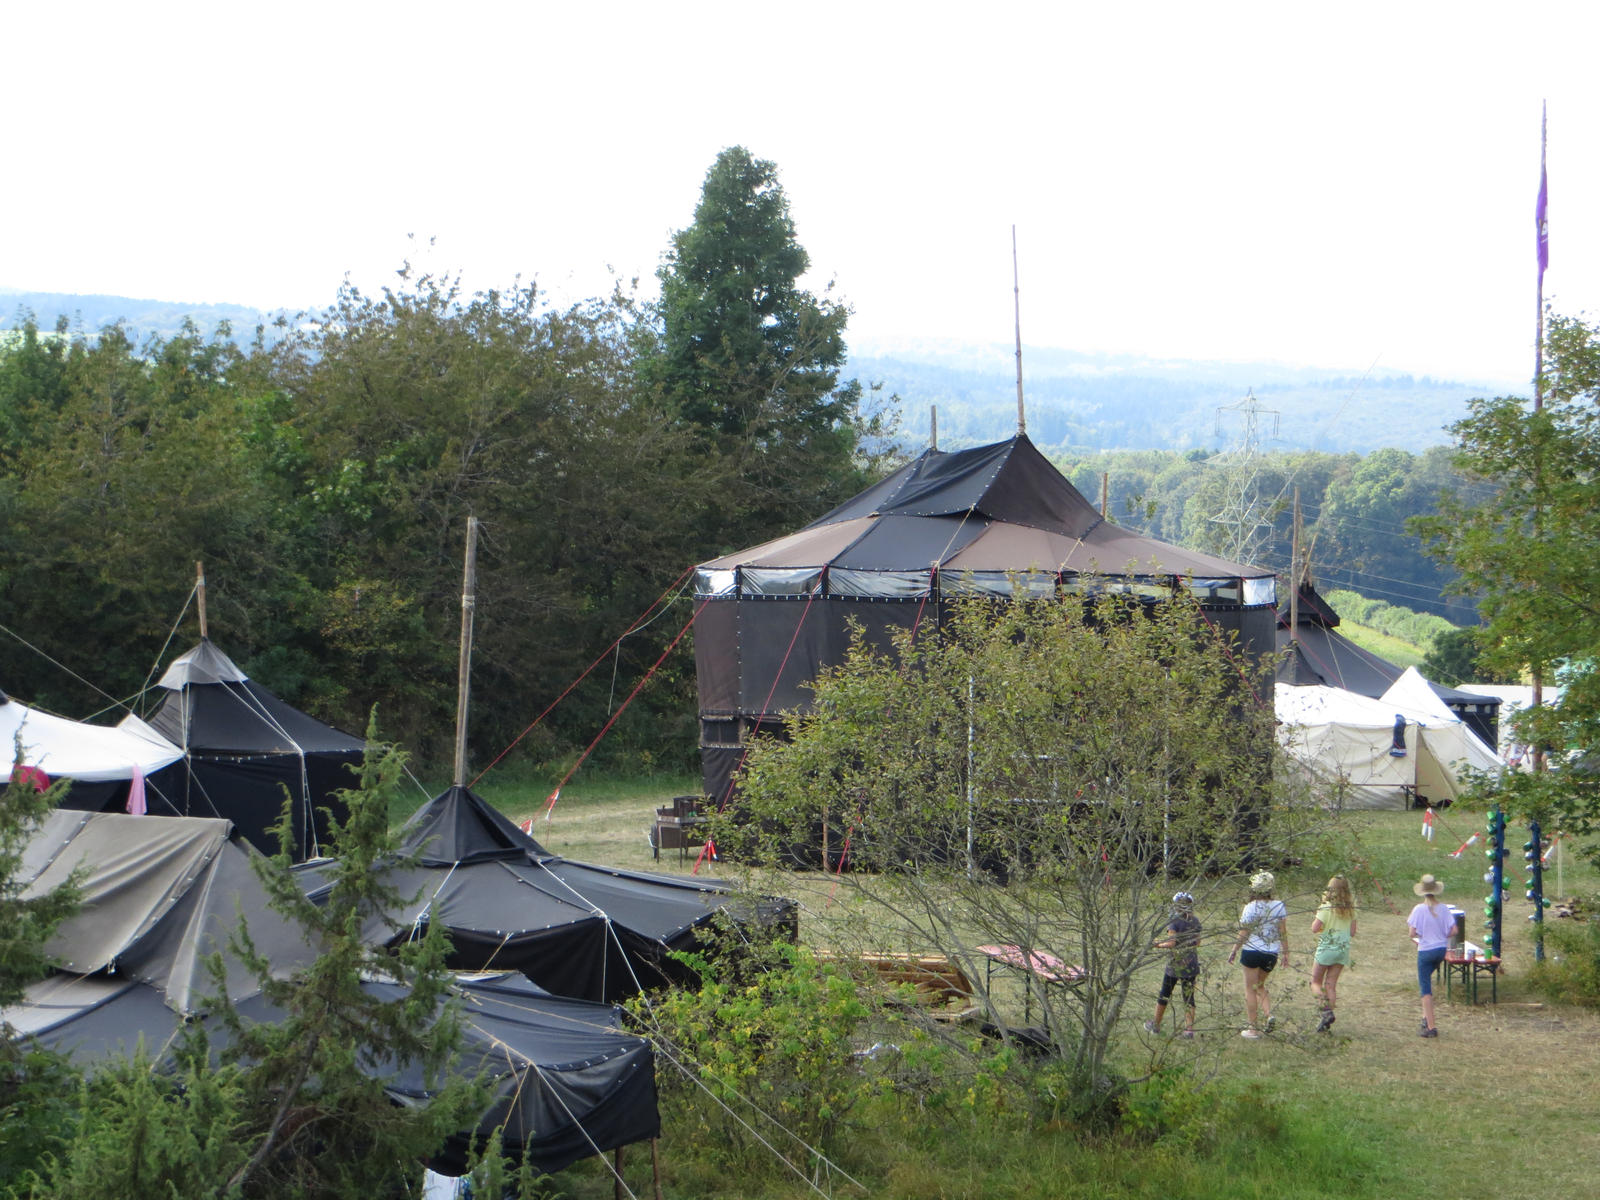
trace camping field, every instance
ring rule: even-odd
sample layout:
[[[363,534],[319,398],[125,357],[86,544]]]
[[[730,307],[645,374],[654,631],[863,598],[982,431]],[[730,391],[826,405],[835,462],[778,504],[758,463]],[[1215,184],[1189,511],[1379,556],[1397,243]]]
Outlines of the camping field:
[[[1468,937],[1481,945],[1484,857],[1480,843],[1453,859],[1450,853],[1483,825],[1482,811],[1443,811],[1434,841],[1423,840],[1416,813],[1346,813],[1312,860],[1279,870],[1279,894],[1289,904],[1293,964],[1272,977],[1277,1030],[1261,1042],[1241,1040],[1242,988],[1226,957],[1239,898],[1226,891],[1207,912],[1198,1040],[1152,1039],[1140,1026],[1150,1007],[1142,1002],[1130,1012],[1118,1056],[1127,1076],[1143,1075],[1155,1064],[1182,1068],[1168,1076],[1194,1086],[1227,1118],[1200,1138],[1181,1128],[1159,1138],[1085,1140],[1062,1127],[1025,1128],[1005,1121],[928,1128],[866,1128],[849,1168],[872,1195],[915,1197],[1365,1197],[1435,1197],[1455,1191],[1558,1197],[1590,1194],[1600,1150],[1600,1013],[1546,1001],[1528,985],[1533,943],[1520,890],[1522,830],[1510,828],[1505,962],[1497,1004],[1489,1004],[1486,982],[1477,1007],[1439,992],[1438,1040],[1421,1040],[1413,950],[1404,925],[1416,877],[1430,871],[1446,883],[1445,899],[1468,911]],[[693,785],[671,780],[566,789],[547,822],[542,815],[548,786],[488,786],[482,792],[518,820],[538,812],[535,836],[553,851],[632,870],[687,871],[675,851],[654,862],[645,836],[654,804]],[[1313,1033],[1317,1010],[1308,992],[1311,913],[1329,873],[1350,873],[1361,905],[1354,968],[1341,981],[1338,1022],[1329,1036]],[[755,1189],[696,1171],[693,1137],[675,1128],[669,1112],[661,1148],[666,1196],[816,1196],[820,1192],[796,1179]],[[802,940],[824,940],[836,889],[821,875],[754,881],[802,902]],[[1547,873],[1547,895],[1589,899],[1600,890],[1600,876],[1564,853]],[[578,1198],[611,1196],[612,1180],[591,1161],[555,1181],[562,1194]],[[649,1195],[648,1155],[635,1154],[627,1179],[636,1195]],[[864,1194],[835,1179],[827,1195]]]

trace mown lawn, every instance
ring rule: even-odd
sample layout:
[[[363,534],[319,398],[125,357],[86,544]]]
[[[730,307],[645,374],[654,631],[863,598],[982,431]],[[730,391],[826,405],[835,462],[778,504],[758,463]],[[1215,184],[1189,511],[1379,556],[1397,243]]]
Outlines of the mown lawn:
[[[1468,912],[1469,937],[1481,944],[1484,858],[1480,842],[1453,859],[1450,853],[1483,825],[1483,812],[1452,809],[1441,813],[1435,840],[1425,842],[1415,813],[1347,813],[1307,860],[1280,870],[1280,893],[1290,906],[1294,964],[1273,976],[1278,1032],[1257,1043],[1238,1038],[1243,989],[1225,957],[1237,899],[1222,898],[1204,915],[1208,935],[1201,1003],[1201,1037],[1191,1044],[1151,1038],[1139,1028],[1148,1007],[1131,1013],[1118,1058],[1129,1075],[1145,1074],[1155,1062],[1180,1069],[1169,1077],[1198,1092],[1206,1111],[1185,1115],[1178,1101],[1172,1129],[1154,1136],[1085,1138],[1069,1124],[952,1114],[923,1118],[902,1098],[873,1108],[856,1131],[846,1167],[874,1196],[907,1197],[1316,1197],[1435,1198],[1458,1188],[1554,1197],[1591,1194],[1600,1148],[1600,1102],[1591,1081],[1600,1077],[1600,1017],[1593,1011],[1544,1002],[1528,985],[1533,942],[1519,885],[1523,830],[1511,829],[1505,958],[1497,1004],[1439,1000],[1439,1039],[1421,1040],[1414,957],[1403,919],[1415,900],[1410,885],[1425,871],[1446,881],[1445,898]],[[691,870],[675,853],[653,862],[646,838],[654,804],[694,788],[692,781],[671,778],[568,787],[546,820],[544,781],[484,791],[516,819],[537,815],[535,836],[552,850],[591,862],[671,873]],[[1361,907],[1354,967],[1342,981],[1338,1021],[1331,1036],[1313,1033],[1317,1010],[1308,992],[1311,915],[1325,880],[1337,870],[1352,874]],[[864,1194],[838,1178],[815,1189],[797,1178],[760,1184],[708,1174],[669,1113],[661,1149],[666,1196],[799,1196]],[[823,926],[836,889],[826,877],[803,875],[757,881],[802,901],[802,937]],[[1595,871],[1563,852],[1547,875],[1547,894],[1593,897],[1600,888]],[[572,1197],[611,1196],[611,1177],[592,1159],[556,1181]],[[635,1150],[626,1174],[634,1194],[649,1195],[648,1153]]]

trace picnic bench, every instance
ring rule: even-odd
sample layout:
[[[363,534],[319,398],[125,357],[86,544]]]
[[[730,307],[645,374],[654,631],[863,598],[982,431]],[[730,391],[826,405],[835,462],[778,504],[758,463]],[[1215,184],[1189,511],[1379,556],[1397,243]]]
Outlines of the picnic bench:
[[[1087,972],[1082,967],[1068,963],[1048,951],[1036,950],[1029,951],[1015,944],[977,946],[975,951],[986,959],[985,990],[990,990],[994,969],[999,968],[1013,970],[1022,975],[1024,986],[1024,1022],[1031,1020],[1031,1002],[1036,986],[1042,993],[1041,1005],[1048,1030],[1049,1010],[1047,991],[1052,987],[1078,989],[1087,978]]]

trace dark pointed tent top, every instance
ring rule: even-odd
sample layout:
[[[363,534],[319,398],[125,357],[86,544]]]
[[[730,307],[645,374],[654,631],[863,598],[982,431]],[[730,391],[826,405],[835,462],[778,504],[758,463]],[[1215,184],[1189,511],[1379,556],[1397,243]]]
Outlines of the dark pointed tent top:
[[[158,683],[170,693],[146,722],[177,745],[190,750],[238,754],[279,754],[360,753],[364,742],[294,708],[252,680],[228,657],[205,638],[193,649],[173,662]]]
[[[963,515],[970,512],[991,520],[1036,528],[1074,538],[1082,538],[1105,520],[1089,501],[1044,457],[1024,434],[1007,441],[953,452],[927,451],[889,477],[806,527],[815,528],[858,517],[901,515],[927,517]]]
[[[1310,581],[1301,583],[1298,601],[1298,625],[1332,628],[1339,626],[1341,618],[1331,605],[1317,590]],[[1286,595],[1278,610],[1278,619],[1281,627],[1287,628],[1291,617],[1291,602]]]
[[[513,860],[552,857],[539,843],[465,786],[454,785],[410,817],[403,829],[400,848],[406,855],[417,854],[420,865],[432,867],[462,865],[499,859]]]

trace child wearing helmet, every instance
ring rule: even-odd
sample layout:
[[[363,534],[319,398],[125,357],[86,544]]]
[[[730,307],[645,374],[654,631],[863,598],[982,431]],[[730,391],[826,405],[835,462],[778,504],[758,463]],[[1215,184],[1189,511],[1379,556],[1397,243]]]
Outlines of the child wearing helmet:
[[[1194,897],[1187,892],[1180,891],[1172,897],[1172,915],[1166,929],[1166,936],[1154,946],[1172,951],[1158,995],[1154,1019],[1145,1023],[1146,1031],[1158,1034],[1174,988],[1180,984],[1186,1009],[1186,1025],[1181,1036],[1193,1038],[1196,1013],[1195,1000],[1195,984],[1199,969],[1198,950],[1201,938],[1202,924],[1194,914]]]

